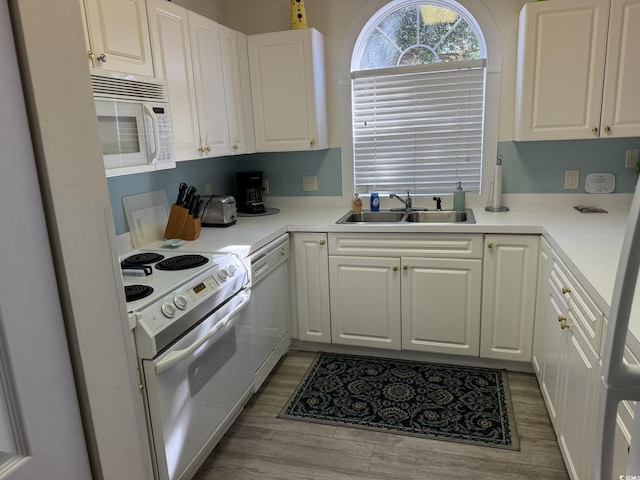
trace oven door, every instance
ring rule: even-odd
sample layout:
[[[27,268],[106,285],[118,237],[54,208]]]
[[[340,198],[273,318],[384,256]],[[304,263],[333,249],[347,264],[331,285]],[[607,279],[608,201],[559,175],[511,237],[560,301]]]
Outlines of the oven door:
[[[244,404],[253,391],[254,376],[251,347],[254,335],[252,326],[246,316],[241,313],[248,304],[251,295],[248,289],[235,296],[162,354],[151,360],[142,360],[151,438],[155,455],[157,478],[164,480],[190,479],[241,411]]]

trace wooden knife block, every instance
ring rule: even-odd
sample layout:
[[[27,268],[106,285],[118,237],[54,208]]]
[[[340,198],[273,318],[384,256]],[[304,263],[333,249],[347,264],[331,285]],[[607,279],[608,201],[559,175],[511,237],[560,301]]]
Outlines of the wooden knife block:
[[[195,240],[200,237],[201,229],[201,222],[199,218],[195,219],[190,215],[188,213],[188,209],[174,204],[171,209],[164,235],[164,239],[172,239],[176,238],[186,240]]]

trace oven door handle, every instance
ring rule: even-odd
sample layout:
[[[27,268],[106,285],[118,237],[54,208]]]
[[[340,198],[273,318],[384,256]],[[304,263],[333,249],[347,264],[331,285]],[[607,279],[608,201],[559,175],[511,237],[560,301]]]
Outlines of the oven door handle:
[[[177,364],[195,352],[198,348],[211,339],[219,332],[232,323],[233,319],[247,306],[250,299],[250,290],[246,290],[239,294],[241,301],[236,308],[218,322],[203,336],[186,348],[169,353],[167,356],[155,364],[155,372],[159,374]]]

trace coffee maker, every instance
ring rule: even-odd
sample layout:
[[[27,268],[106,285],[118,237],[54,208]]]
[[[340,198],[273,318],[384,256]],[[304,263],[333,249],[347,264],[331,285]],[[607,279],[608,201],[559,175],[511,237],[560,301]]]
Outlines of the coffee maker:
[[[263,171],[245,171],[243,172],[236,172],[237,196],[237,203],[238,211],[249,214],[260,214],[266,212],[262,197]]]

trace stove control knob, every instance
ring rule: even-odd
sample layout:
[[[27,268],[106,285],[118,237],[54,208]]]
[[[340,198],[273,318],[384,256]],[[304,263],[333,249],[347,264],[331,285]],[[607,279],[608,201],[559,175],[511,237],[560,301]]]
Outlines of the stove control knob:
[[[235,274],[237,270],[237,267],[233,264],[232,264],[227,267],[227,270],[230,277],[233,277]]]
[[[181,310],[185,310],[187,307],[188,303],[187,298],[183,295],[176,295],[173,299],[173,301],[176,307]]]
[[[223,268],[218,271],[218,276],[223,282],[227,280],[229,276],[229,274],[226,269]]]
[[[168,302],[166,302],[162,304],[161,309],[162,313],[168,318],[172,318],[176,313],[176,309],[174,305]]]

